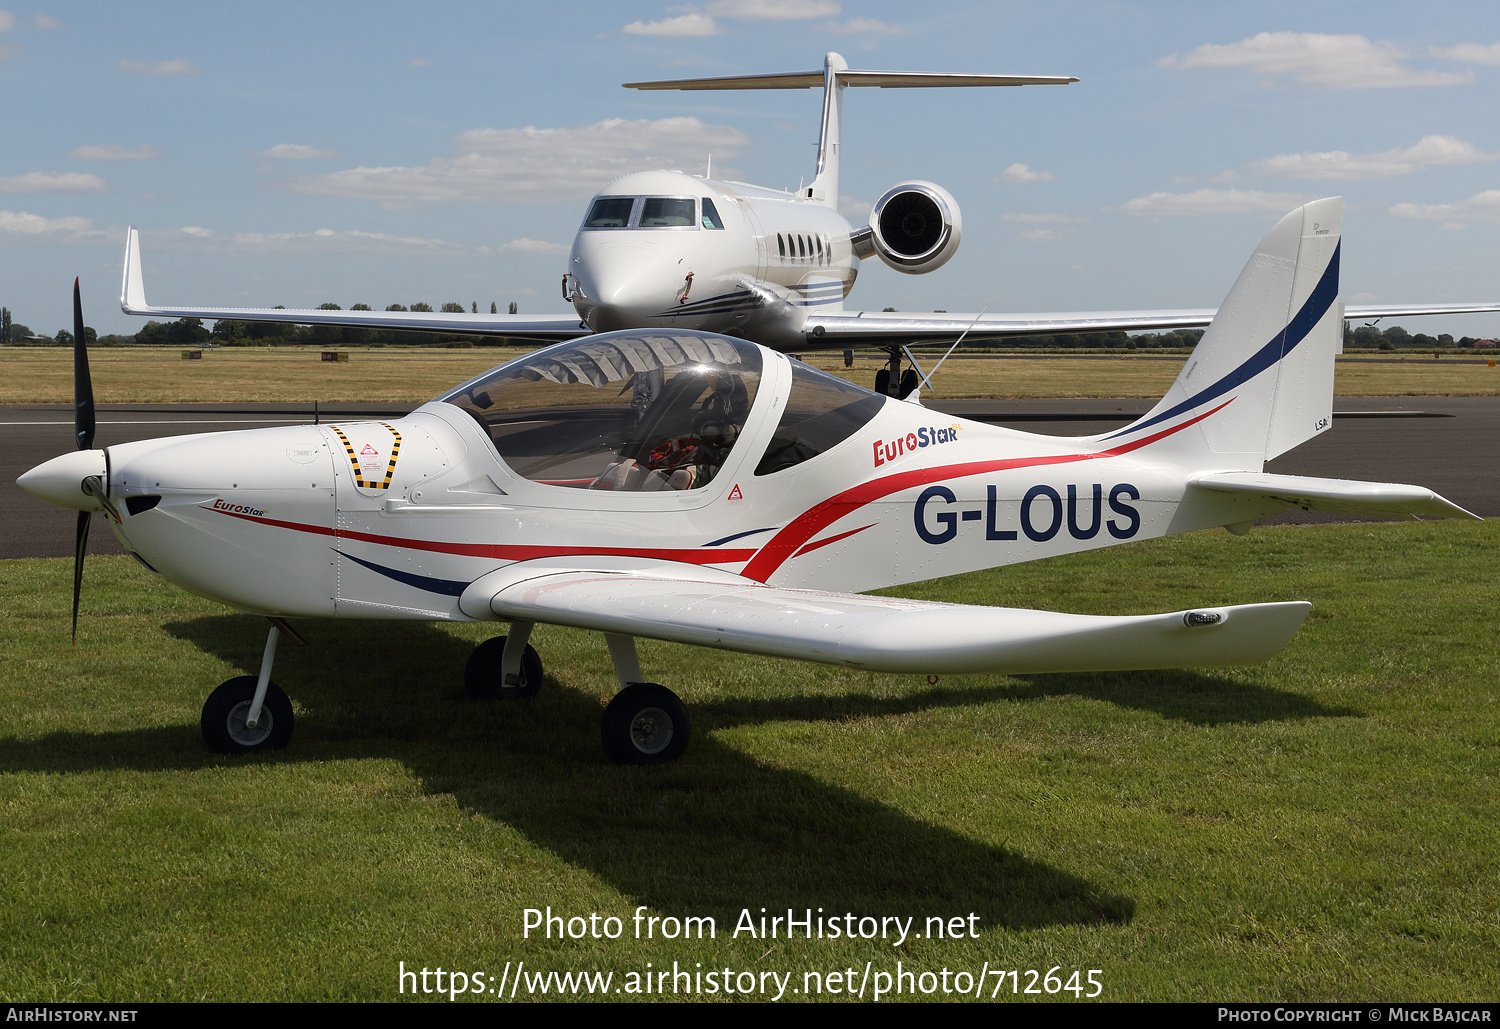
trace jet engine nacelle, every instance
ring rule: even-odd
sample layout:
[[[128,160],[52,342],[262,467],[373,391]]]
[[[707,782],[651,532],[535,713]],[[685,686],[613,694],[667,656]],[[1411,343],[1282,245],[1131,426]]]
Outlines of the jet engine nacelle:
[[[911,181],[896,185],[879,198],[871,212],[868,228],[854,235],[855,253],[861,257],[877,255],[891,268],[909,274],[923,274],[942,267],[955,253],[961,239],[961,214],[955,199],[939,185],[925,181]]]

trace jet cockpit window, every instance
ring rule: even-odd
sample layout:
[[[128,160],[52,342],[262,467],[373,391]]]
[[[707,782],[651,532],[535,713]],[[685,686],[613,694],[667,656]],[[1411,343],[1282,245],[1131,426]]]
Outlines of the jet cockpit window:
[[[706,229],[724,229],[724,224],[711,198],[704,197],[701,201],[702,207],[702,227]]]
[[[697,224],[696,213],[696,201],[691,198],[647,197],[644,202],[639,224],[640,228],[681,227],[693,227]]]
[[[755,470],[757,476],[771,474],[794,466],[828,451],[846,440],[868,423],[885,404],[886,398],[793,359],[791,363],[793,379],[787,403],[771,441]]]
[[[553,486],[632,492],[697,489],[709,485],[722,467],[743,428],[758,387],[762,367],[760,350],[752,344],[712,334],[634,330],[583,338],[528,355],[487,372],[439,398],[468,412],[486,431],[506,465],[530,480]]]
[[[629,226],[635,198],[629,197],[602,197],[595,200],[584,222],[584,228],[625,228]]]

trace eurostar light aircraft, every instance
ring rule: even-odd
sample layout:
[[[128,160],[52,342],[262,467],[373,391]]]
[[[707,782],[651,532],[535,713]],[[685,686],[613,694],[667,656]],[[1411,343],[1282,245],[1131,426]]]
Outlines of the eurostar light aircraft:
[[[655,763],[677,758],[689,744],[688,712],[672,691],[645,680],[633,642],[643,637],[890,672],[1046,672],[1228,665],[1265,660],[1286,645],[1311,606],[1301,601],[1106,617],[856,596],[859,591],[1216,526],[1238,533],[1289,507],[1386,516],[1475,517],[1422,487],[1264,474],[1264,462],[1328,428],[1344,311],[1337,301],[1341,202],[1335,197],[1292,211],[1267,234],[1165,398],[1132,425],[1093,437],[1051,438],[954,418],[865,390],[749,341],[687,328],[625,329],[561,343],[495,367],[398,420],[219,432],[92,449],[93,408],[75,283],[78,450],[26,472],[19,485],[79,514],[73,626],[90,514],[104,510],[120,543],[149,568],[190,591],[272,620],[259,675],[225,681],[204,704],[201,729],[213,750],[239,754],[287,745],[293,708],[269,677],[285,617],[507,621],[510,630],[476,647],[463,674],[469,692],[486,696],[525,696],[542,685],[542,662],[526,640],[538,621],[604,633],[621,689],[603,713],[603,747],[616,762]]]
[[[829,53],[819,71],[624,84],[642,90],[824,89],[816,172],[811,184],[792,192],[670,171],[633,173],[610,183],[592,199],[573,246],[561,288],[577,315],[534,316],[151,306],[145,299],[137,230],[129,229],[121,303],[126,314],[432,331],[551,340],[633,328],[700,331],[737,336],[785,353],[873,346],[886,351],[890,364],[876,376],[875,391],[905,398],[920,384],[917,367],[901,368],[907,345],[1027,335],[1123,330],[1132,332],[1207,326],[1216,310],[1103,311],[1060,314],[887,314],[843,310],[863,259],[876,257],[903,274],[924,274],[942,267],[956,252],[963,230],[958,202],[940,186],[923,180],[898,183],[877,199],[866,225],[856,229],[837,212],[843,94],[850,85],[889,88],[1045,85],[1077,82],[1077,78],[850,70],[841,55]],[[1356,306],[1345,310],[1350,319],[1370,321],[1388,316],[1500,312],[1500,303],[1453,305]]]

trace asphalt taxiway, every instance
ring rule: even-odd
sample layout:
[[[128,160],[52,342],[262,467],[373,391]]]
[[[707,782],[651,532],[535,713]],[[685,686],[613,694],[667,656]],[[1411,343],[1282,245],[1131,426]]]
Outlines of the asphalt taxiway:
[[[1267,471],[1340,478],[1421,484],[1484,518],[1500,515],[1500,398],[1490,397],[1337,398],[1332,428],[1269,464]],[[73,448],[73,411],[70,405],[0,405],[0,526],[0,559],[72,556],[75,517],[20,490],[14,480],[27,469]],[[95,445],[101,447],[144,438],[313,422],[312,405],[274,404],[177,405],[99,405]],[[1095,435],[1123,425],[1146,412],[1155,402],[1144,399],[935,400],[928,408],[1032,432],[1060,435]],[[343,404],[321,406],[317,416],[324,422],[400,417],[416,405]],[[124,552],[101,520],[91,530],[89,553],[101,554]],[[1349,521],[1349,517],[1292,511],[1269,522]]]

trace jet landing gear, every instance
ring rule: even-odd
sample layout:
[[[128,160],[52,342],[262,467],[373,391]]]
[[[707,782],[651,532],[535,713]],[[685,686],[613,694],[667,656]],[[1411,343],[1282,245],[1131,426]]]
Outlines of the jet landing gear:
[[[208,748],[218,753],[240,755],[285,748],[292,734],[294,721],[291,704],[285,693],[269,679],[279,638],[284,633],[297,645],[305,645],[305,641],[280,619],[272,617],[259,675],[234,677],[224,682],[210,694],[202,710],[200,728]]]
[[[887,351],[889,358],[888,366],[877,371],[875,379],[874,391],[879,394],[904,399],[919,387],[920,379],[915,368],[908,368],[903,372],[901,365],[902,349],[893,348]],[[898,384],[896,389],[891,388],[893,383]]]
[[[633,637],[606,633],[606,640],[621,689],[606,707],[601,723],[601,733],[604,749],[612,761],[618,764],[650,765],[669,762],[683,755],[689,742],[690,728],[686,707],[673,692],[659,684],[643,682]]]

